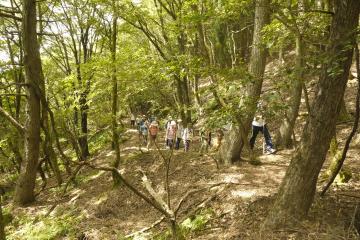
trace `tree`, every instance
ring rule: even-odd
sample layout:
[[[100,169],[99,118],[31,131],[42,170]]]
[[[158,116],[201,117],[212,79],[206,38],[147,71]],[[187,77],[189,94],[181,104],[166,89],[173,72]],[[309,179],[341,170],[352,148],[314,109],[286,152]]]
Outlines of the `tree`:
[[[118,86],[116,72],[116,58],[117,36],[118,33],[117,28],[117,24],[118,18],[116,14],[115,1],[113,0],[112,3],[113,12],[112,29],[110,40],[111,61],[112,65],[112,121],[112,141],[115,151],[115,160],[113,164],[113,168],[118,168],[120,163],[120,152],[119,139],[117,119],[118,105]],[[113,174],[113,179],[115,183],[117,179],[116,174]]]
[[[1,188],[0,190],[0,240],[6,240],[6,237],[4,227],[5,229],[5,224],[2,211],[2,203]]]
[[[240,155],[243,148],[248,142],[247,137],[250,130],[252,120],[255,114],[257,101],[260,97],[266,60],[267,52],[261,40],[263,28],[269,23],[270,13],[270,2],[267,0],[257,0],[256,3],[253,38],[250,61],[249,68],[249,72],[252,76],[252,80],[246,84],[244,96],[245,101],[240,102],[240,108],[247,114],[241,115],[236,117],[236,124],[233,124],[229,134],[225,138],[226,145],[223,143],[219,151],[219,156],[223,162],[230,164],[240,158]]]
[[[326,155],[331,139],[335,132],[336,121],[338,116],[348,77],[352,58],[356,28],[358,24],[360,7],[360,2],[356,0],[348,0],[346,1],[335,1],[334,6],[335,12],[332,20],[329,41],[326,51],[327,59],[323,66],[322,73],[320,77],[318,88],[312,107],[312,112],[304,128],[300,145],[293,157],[280,187],[274,204],[269,214],[264,223],[264,227],[277,227],[288,223],[294,219],[300,219],[306,216],[315,196],[317,179],[321,168],[325,160]]]
[[[15,191],[14,201],[22,205],[29,203],[35,200],[34,192],[39,154],[40,134],[40,96],[39,85],[42,80],[42,69],[36,30],[36,0],[23,0],[23,8],[22,12],[23,16],[22,29],[24,49],[24,58],[25,80],[27,87],[27,96],[28,94],[26,109],[27,115],[25,137],[25,157],[22,163],[21,170]]]

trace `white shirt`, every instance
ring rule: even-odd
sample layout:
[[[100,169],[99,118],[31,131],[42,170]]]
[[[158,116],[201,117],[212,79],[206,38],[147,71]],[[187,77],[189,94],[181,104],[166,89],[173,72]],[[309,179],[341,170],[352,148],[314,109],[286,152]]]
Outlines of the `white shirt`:
[[[265,121],[264,120],[261,116],[257,116],[256,118],[255,116],[252,122],[252,124],[253,126],[262,127],[265,125]]]
[[[192,132],[189,128],[185,128],[183,131],[182,138],[184,141],[189,140],[193,139],[192,138]]]

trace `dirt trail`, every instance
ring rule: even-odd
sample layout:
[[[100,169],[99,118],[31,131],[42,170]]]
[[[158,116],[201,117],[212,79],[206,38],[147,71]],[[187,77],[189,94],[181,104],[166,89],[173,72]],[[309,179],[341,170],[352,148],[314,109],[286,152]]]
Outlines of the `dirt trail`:
[[[194,142],[191,147],[191,151],[186,153],[181,150],[175,151],[171,163],[170,178],[171,201],[174,206],[188,191],[195,188],[220,184],[219,186],[199,194],[195,194],[185,202],[178,219],[183,219],[202,202],[214,196],[213,200],[209,202],[205,208],[213,208],[215,218],[222,215],[223,227],[214,229],[214,233],[206,233],[205,239],[210,239],[213,234],[215,239],[228,239],[226,228],[230,228],[234,218],[238,217],[237,213],[239,208],[243,208],[260,197],[266,197],[274,194],[283,176],[289,160],[290,152],[280,152],[276,155],[268,155],[260,156],[262,164],[258,167],[245,162],[241,162],[231,167],[225,167],[217,170],[214,160],[208,156],[200,156],[198,152],[198,143]],[[70,193],[71,202],[78,208],[87,213],[87,217],[79,227],[91,239],[115,239],[119,235],[126,235],[149,226],[162,216],[159,213],[124,187],[113,189],[110,174],[104,173],[94,175],[89,181],[81,185],[79,190]],[[144,145],[139,152],[137,130],[128,130],[125,135],[128,139],[122,147],[122,158],[125,163],[122,167],[123,175],[145,192],[140,182],[141,174],[136,171],[140,168],[146,172],[154,187],[159,191],[163,191],[164,166],[155,149],[148,152]],[[113,152],[104,151],[97,157],[96,164],[108,164],[113,159]],[[164,150],[163,143],[163,136],[159,136],[159,143],[165,154],[169,154],[170,150]],[[164,222],[159,229],[167,228]],[[83,172],[90,175],[95,174],[91,172]],[[201,235],[192,237],[202,239]],[[214,194],[219,190],[223,190],[219,194]],[[224,235],[219,238],[219,234]]]
[[[283,150],[274,155],[260,155],[261,149],[257,150],[261,164],[256,166],[244,161],[229,167],[221,166],[218,170],[214,161],[209,155],[200,156],[198,143],[194,142],[191,146],[191,151],[186,153],[181,150],[175,151],[170,166],[170,185],[171,205],[175,206],[189,190],[218,185],[193,195],[185,201],[179,212],[178,221],[182,221],[193,214],[193,209],[200,209],[199,205],[203,203],[202,209],[211,209],[211,219],[201,231],[194,232],[188,239],[263,239],[252,235],[257,232],[260,225],[284,175],[292,154],[292,150]],[[162,217],[158,212],[123,186],[113,188],[111,173],[84,168],[79,175],[78,179],[79,183],[77,187],[71,186],[68,192],[50,215],[57,216],[69,212],[74,215],[83,217],[75,227],[79,236],[85,236],[89,239],[116,239],[149,226]],[[157,192],[164,192],[164,177],[165,171],[163,161],[155,150],[148,151],[144,146],[139,151],[139,143],[137,131],[129,129],[123,136],[126,140],[121,147],[122,166],[121,171],[126,178],[145,193],[141,180],[142,175],[138,169],[145,171]],[[33,214],[43,215],[58,199],[59,194],[55,191],[48,190],[41,193],[35,205],[22,211]],[[326,201],[329,206],[315,208],[313,216],[316,220],[321,213],[333,214],[332,221],[346,215],[340,213],[342,203],[338,196],[336,202],[331,195]],[[114,157],[114,152],[106,149],[93,157],[92,161],[97,165],[109,166]],[[151,229],[152,233],[164,232],[168,226],[163,222],[158,227]],[[165,149],[163,145],[163,138],[161,134],[158,140],[164,154],[169,157],[170,151]],[[356,184],[360,181],[356,178],[355,184],[349,185],[347,191],[358,189]],[[353,171],[359,170],[359,164],[352,166]],[[348,210],[352,210],[353,205],[347,204]],[[354,158],[350,157],[349,161],[356,162]]]

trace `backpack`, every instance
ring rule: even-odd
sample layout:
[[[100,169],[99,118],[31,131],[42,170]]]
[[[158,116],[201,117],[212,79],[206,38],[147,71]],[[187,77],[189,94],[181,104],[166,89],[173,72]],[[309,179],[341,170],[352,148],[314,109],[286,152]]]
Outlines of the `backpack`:
[[[149,129],[150,133],[150,135],[155,136],[157,135],[158,131],[159,130],[157,126],[153,125],[150,125]]]

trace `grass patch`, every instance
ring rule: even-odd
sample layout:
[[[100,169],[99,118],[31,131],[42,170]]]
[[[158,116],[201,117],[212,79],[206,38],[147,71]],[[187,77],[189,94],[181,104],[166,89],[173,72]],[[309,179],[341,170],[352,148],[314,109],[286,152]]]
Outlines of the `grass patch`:
[[[189,236],[205,228],[206,225],[213,216],[214,215],[214,211],[212,209],[208,208],[201,211],[197,214],[184,220],[181,224],[179,224],[177,231],[178,234],[177,239],[180,240],[184,240],[189,239]],[[171,233],[170,229],[166,231],[161,233],[153,237],[152,239],[157,240],[168,240],[172,239]],[[144,239],[142,238],[136,238],[139,239]],[[133,238],[133,240],[137,239]]]
[[[81,220],[82,216],[74,212],[54,217],[56,216],[43,217],[39,220],[38,217],[30,218],[26,215],[19,216],[15,223],[11,226],[9,226],[7,240],[21,240],[25,239],[38,240],[49,240],[58,239],[66,236],[71,238],[69,239],[75,239],[76,231],[75,227],[80,220]]]

